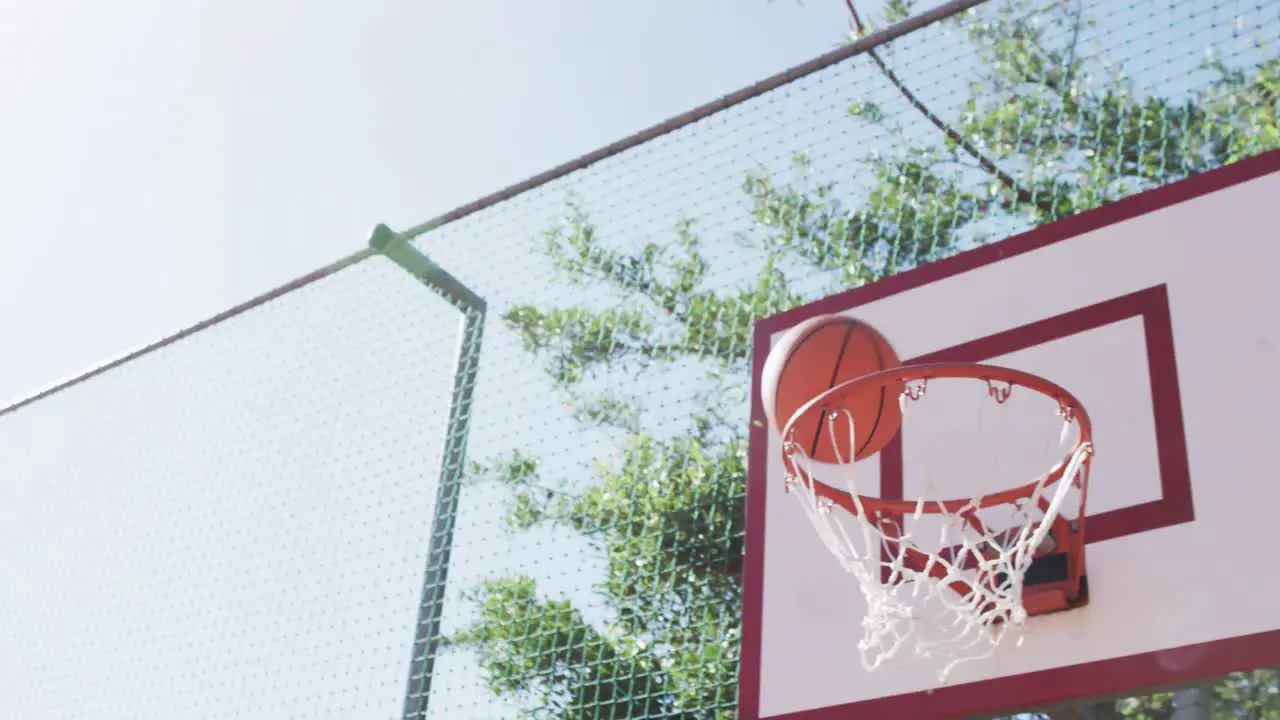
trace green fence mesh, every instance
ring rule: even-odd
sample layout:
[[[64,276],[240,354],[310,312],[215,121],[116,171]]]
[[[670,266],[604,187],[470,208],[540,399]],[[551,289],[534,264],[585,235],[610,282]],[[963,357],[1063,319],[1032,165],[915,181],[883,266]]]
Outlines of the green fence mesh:
[[[588,718],[728,718],[735,717],[750,327],[756,318],[1128,195],[1279,146],[1280,10],[1274,3],[1144,0],[1133,3],[999,0],[918,31],[434,230],[417,244],[492,299],[494,320],[482,365],[469,482],[462,497],[444,649],[429,716]]]
[[[0,414],[0,718],[173,718],[398,717],[402,711],[410,653],[428,551],[462,322],[459,311],[385,258],[372,257],[334,271],[252,309],[175,340],[27,405]]]
[[[412,242],[489,302],[472,405],[457,403],[452,362],[460,344],[464,361],[475,361],[478,338],[459,337],[456,310],[445,319],[419,317],[431,304],[421,287],[404,279],[366,277],[353,290],[332,285],[385,269],[375,258],[206,332],[228,334],[222,351],[196,336],[173,345],[176,360],[139,360],[64,396],[96,390],[114,376],[119,388],[81,401],[109,408],[140,402],[134,394],[163,380],[169,392],[146,400],[164,411],[114,421],[108,412],[86,434],[111,425],[138,433],[192,433],[185,439],[145,442],[159,464],[137,464],[137,453],[114,456],[133,493],[101,500],[126,507],[153,492],[173,503],[172,513],[211,520],[205,527],[157,523],[149,540],[184,558],[184,531],[211,539],[210,549],[232,537],[241,565],[206,550],[193,560],[219,570],[170,580],[191,584],[189,596],[137,586],[136,620],[119,620],[102,656],[132,660],[99,670],[69,656],[87,650],[70,639],[93,628],[92,615],[62,636],[0,627],[25,643],[0,658],[39,657],[46,665],[26,666],[28,707],[22,717],[61,717],[87,707],[109,717],[735,718],[739,638],[750,338],[753,320],[822,296],[1280,146],[1280,5],[1264,0],[992,0],[431,229]],[[1280,687],[1266,670],[1219,686],[1226,717],[1280,717]],[[455,456],[443,466],[464,476],[436,495],[450,408],[471,419],[465,459]],[[27,567],[7,600],[32,602],[36,592],[67,580],[54,569]],[[186,426],[162,418],[191,418],[188,405],[168,407],[191,384],[223,414]],[[0,419],[0,436],[41,413],[68,413],[60,394]],[[1126,717],[1166,717],[1166,694],[1123,701]],[[142,656],[123,639],[134,633],[192,660]],[[130,617],[108,578],[95,578],[107,617]],[[305,318],[273,327],[302,292],[310,300]],[[891,1],[880,27],[927,8]],[[216,607],[224,624],[208,626],[194,608]],[[293,609],[255,616],[273,598]],[[273,661],[291,665],[294,675],[270,674]],[[29,537],[5,538],[11,547],[32,547]],[[68,484],[91,469],[61,470]]]

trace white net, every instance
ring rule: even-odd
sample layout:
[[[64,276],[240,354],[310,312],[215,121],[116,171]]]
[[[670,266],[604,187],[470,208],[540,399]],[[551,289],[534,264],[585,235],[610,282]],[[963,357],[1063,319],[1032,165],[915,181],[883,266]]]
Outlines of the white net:
[[[803,447],[784,432],[783,450],[788,494],[796,498],[825,547],[858,582],[865,600],[866,612],[861,619],[864,636],[858,646],[863,665],[869,672],[908,649],[915,658],[936,664],[942,683],[959,663],[990,657],[1010,637],[1020,644],[1028,613],[1024,605],[1025,578],[1035,559],[1053,552],[1060,540],[1054,530],[1069,522],[1072,529],[1082,508],[1092,445],[1080,440],[1074,412],[1057,404],[1052,417],[1062,428],[1046,445],[1053,459],[1046,458],[1039,472],[1007,481],[1004,490],[1032,483],[1023,494],[998,500],[979,492],[967,500],[939,500],[928,481],[913,497],[911,512],[884,511],[876,499],[878,487],[860,463],[839,456],[837,466],[814,462]],[[842,447],[840,434],[847,434],[849,448],[860,447],[852,413],[838,407],[829,411],[826,428],[836,449]],[[995,436],[993,466],[998,469],[1009,440],[981,419],[967,424],[980,436]],[[907,430],[910,407],[924,396],[925,382],[909,383],[899,402]],[[986,393],[1000,412],[1006,411],[1011,389],[987,382]],[[972,439],[959,438],[954,430],[944,434],[971,459],[985,455],[974,451]],[[972,380],[958,383],[973,388]]]

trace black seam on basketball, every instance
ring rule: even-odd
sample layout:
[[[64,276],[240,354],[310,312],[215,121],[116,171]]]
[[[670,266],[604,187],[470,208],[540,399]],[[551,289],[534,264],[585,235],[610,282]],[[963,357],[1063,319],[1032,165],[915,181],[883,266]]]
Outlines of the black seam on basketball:
[[[879,390],[880,396],[880,400],[875,421],[872,424],[871,430],[866,436],[864,443],[858,449],[854,454],[855,458],[859,455],[867,448],[877,432],[878,426],[883,416],[883,411],[886,399],[886,388],[882,384]],[[885,362],[879,342],[872,343],[877,360],[877,365],[880,370],[885,369]]]
[[[828,384],[828,389],[835,387],[839,374],[839,370],[851,337],[855,328],[860,323],[851,320],[846,327],[845,333],[838,352],[831,378]],[[822,437],[822,432],[826,424],[828,412],[827,406],[823,405],[813,443],[809,453],[810,457],[816,457],[818,447]]]
[[[819,325],[799,339],[793,345],[791,353],[782,364],[777,373],[777,378],[779,382],[785,377],[787,368],[798,353],[799,349],[809,340],[815,335],[828,327],[824,325]],[[777,413],[777,409],[778,397],[774,398],[774,412]],[[779,417],[780,424],[785,426],[787,419]],[[825,420],[825,416],[821,419]]]

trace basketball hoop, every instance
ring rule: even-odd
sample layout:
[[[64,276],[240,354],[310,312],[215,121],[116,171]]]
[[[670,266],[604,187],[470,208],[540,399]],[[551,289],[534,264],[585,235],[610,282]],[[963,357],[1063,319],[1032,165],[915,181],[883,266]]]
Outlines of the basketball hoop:
[[[908,646],[919,658],[937,661],[942,682],[958,663],[990,656],[1009,634],[1020,635],[1027,617],[1077,607],[1088,602],[1084,552],[1084,509],[1092,447],[1090,418],[1079,400],[1059,385],[1027,372],[990,365],[962,363],[939,363],[891,368],[846,381],[820,393],[793,413],[781,429],[787,492],[796,498],[825,546],[858,582],[867,606],[859,649],[864,668],[873,670]],[[848,457],[847,449],[860,447],[854,408],[869,393],[896,392],[903,419],[925,396],[931,383],[954,381],[973,386],[975,401],[1005,406],[1012,394],[1026,390],[1048,399],[1063,424],[1050,470],[1028,482],[1019,477],[1006,488],[968,498],[930,497],[928,489],[912,498],[881,497],[877,485],[858,473],[866,459]],[[796,436],[796,425],[828,433],[824,447],[836,448],[836,464],[815,461]],[[814,413],[826,419],[814,424]]]

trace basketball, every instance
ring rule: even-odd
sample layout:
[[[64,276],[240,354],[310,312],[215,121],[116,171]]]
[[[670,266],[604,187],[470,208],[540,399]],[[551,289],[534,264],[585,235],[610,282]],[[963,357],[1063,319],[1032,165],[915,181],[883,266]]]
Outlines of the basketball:
[[[901,364],[886,338],[866,323],[846,316],[829,315],[812,318],[795,326],[776,342],[767,357],[762,375],[761,391],[766,416],[771,425],[780,432],[795,412],[823,392],[844,382]],[[828,421],[829,413],[835,408],[816,406],[795,421],[793,438],[813,460],[829,463],[862,459],[880,451],[901,428],[901,413],[898,401],[903,388],[901,383],[864,388],[842,399],[839,405],[852,414],[858,447],[854,453],[850,452],[848,431],[842,428],[835,433],[834,443]]]

